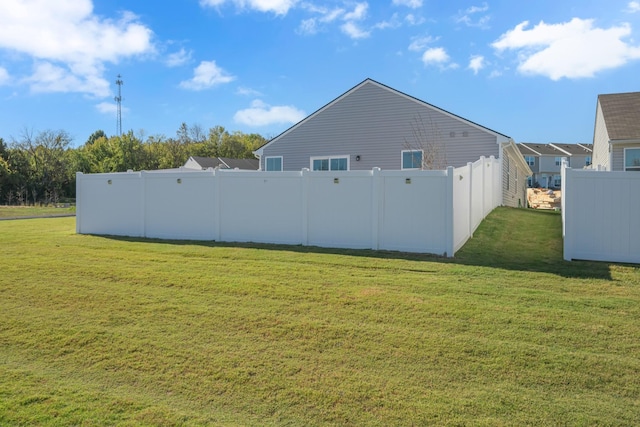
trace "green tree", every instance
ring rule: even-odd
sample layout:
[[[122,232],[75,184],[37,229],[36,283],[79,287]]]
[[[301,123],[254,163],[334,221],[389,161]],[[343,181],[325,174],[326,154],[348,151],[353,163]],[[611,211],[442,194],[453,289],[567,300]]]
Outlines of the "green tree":
[[[100,138],[107,138],[107,136],[103,130],[97,130],[90,135],[85,144],[86,145],[90,145]]]
[[[39,133],[34,137],[32,131],[25,129],[22,134],[21,140],[15,143],[17,149],[22,150],[27,159],[27,170],[21,173],[23,181],[19,185],[21,194],[26,186],[28,196],[34,203],[38,201],[57,202],[62,193],[62,189],[68,184],[67,157],[65,153],[72,140],[68,133],[63,130],[46,130]]]

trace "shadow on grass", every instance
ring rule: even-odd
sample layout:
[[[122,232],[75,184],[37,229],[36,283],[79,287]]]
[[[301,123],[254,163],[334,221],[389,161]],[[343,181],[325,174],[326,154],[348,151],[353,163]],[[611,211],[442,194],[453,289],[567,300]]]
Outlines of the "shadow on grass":
[[[564,262],[562,252],[561,215],[555,212],[505,208],[496,208],[483,222],[463,248],[457,252],[455,258],[443,258],[435,255],[388,251],[341,249],[310,246],[202,241],[153,239],[112,236],[100,236],[100,237],[129,242],[154,242],[173,245],[195,245],[214,248],[243,248],[284,251],[299,253],[308,253],[342,255],[384,259],[397,259],[428,262],[436,262],[505,269],[507,270],[549,273],[569,278],[589,278],[611,280],[610,264],[603,262],[578,261]]]

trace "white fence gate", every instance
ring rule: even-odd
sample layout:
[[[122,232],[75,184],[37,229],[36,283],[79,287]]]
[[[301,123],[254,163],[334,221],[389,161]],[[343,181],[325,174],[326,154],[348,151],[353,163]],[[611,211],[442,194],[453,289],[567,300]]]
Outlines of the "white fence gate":
[[[618,172],[591,170],[575,170],[564,166],[562,170],[562,211],[564,246],[564,260],[573,259],[618,262],[640,263],[640,174],[636,172]]]
[[[500,162],[493,158],[483,158],[465,167],[440,171],[385,171],[375,168],[371,171],[316,172],[305,170],[298,172],[271,172],[222,170],[190,171],[186,170],[100,174],[77,174],[77,233],[175,239],[296,244],[329,247],[362,249],[367,248],[430,253],[452,256],[467,241],[484,217],[501,202]]]

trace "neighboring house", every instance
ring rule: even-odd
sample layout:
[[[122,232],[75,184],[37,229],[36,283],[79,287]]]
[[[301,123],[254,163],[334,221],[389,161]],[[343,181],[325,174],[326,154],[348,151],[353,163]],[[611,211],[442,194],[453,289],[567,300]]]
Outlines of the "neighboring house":
[[[593,146],[593,167],[611,171],[640,171],[640,92],[631,92],[629,93],[605,94],[599,95],[597,100]]]
[[[217,169],[230,169],[253,170],[258,170],[259,166],[259,162],[258,159],[236,159],[220,157],[215,158],[191,156],[187,161],[183,167],[188,169],[205,170],[209,168]]]
[[[592,154],[592,146],[589,144],[567,144],[551,143],[547,144],[527,143],[518,143],[518,147],[527,164],[531,169],[533,174],[526,179],[528,187],[561,188],[561,169],[562,159],[565,158],[568,162],[570,167],[575,168],[583,168],[591,164]]]
[[[532,173],[511,138],[370,79],[367,79],[276,137],[254,152],[260,160],[260,169],[266,171],[298,171],[304,168],[329,171],[340,170],[370,170],[375,167],[390,170],[425,169],[444,169],[448,166],[459,167],[478,160],[481,156],[503,158],[503,204],[509,206],[526,206],[526,177]]]

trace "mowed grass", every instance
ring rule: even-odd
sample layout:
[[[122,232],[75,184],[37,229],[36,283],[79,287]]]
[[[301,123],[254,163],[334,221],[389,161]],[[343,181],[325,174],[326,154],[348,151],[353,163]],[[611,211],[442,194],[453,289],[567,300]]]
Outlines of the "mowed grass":
[[[46,216],[67,215],[71,215],[75,214],[75,206],[65,207],[43,206],[0,206],[0,218],[18,218],[27,217]]]
[[[161,241],[76,235],[74,218],[0,221],[0,425],[433,425],[637,425],[640,421],[640,267],[632,265],[562,261],[559,214],[501,208],[492,213],[454,260],[409,254],[261,245]]]

